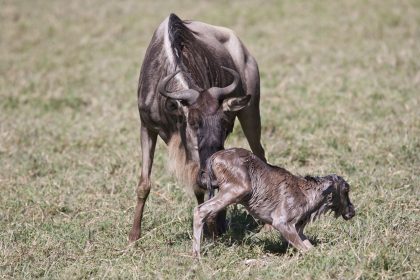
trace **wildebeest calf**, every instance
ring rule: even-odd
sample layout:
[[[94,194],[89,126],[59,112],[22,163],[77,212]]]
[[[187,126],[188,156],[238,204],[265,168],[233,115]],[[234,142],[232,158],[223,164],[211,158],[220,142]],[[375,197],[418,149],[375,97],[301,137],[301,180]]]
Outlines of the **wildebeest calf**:
[[[218,187],[219,191],[214,197],[198,206],[194,210],[193,235],[193,252],[195,256],[200,257],[200,243],[204,221],[215,217],[217,213],[232,204],[238,203],[244,205],[249,212],[256,218],[276,228],[287,241],[299,250],[306,251],[313,247],[303,233],[305,225],[330,209],[337,217],[341,215],[347,221],[355,215],[355,210],[349,198],[349,184],[341,177],[334,174],[323,177],[305,177],[295,176],[283,168],[270,165],[264,162],[247,150],[239,148],[233,148],[217,152],[208,159],[205,171],[199,177],[201,184],[212,190]]]

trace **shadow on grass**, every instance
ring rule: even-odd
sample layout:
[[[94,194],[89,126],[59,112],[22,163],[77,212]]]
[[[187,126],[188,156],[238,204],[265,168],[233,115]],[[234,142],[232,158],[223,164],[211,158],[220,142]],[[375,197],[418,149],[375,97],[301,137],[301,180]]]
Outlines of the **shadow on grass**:
[[[290,245],[289,244],[288,242],[284,241],[276,242],[278,241],[267,239],[265,240],[261,240],[262,243],[263,241],[264,246],[264,250],[273,254],[280,255],[286,254]],[[310,242],[311,242],[313,246],[317,246],[320,242],[316,237],[312,238],[308,238]]]
[[[278,255],[282,255],[287,253],[289,246],[288,242],[281,240],[279,232],[275,229],[264,231],[262,222],[258,222],[249,214],[245,210],[236,208],[230,209],[228,216],[228,229],[226,233],[221,236],[217,241],[227,246],[231,246],[234,244],[262,245],[265,251]],[[308,237],[310,242],[315,246],[319,245],[320,241],[316,236],[312,237]],[[262,238],[259,237],[260,233],[262,233]],[[272,238],[274,236],[279,236],[276,238]]]

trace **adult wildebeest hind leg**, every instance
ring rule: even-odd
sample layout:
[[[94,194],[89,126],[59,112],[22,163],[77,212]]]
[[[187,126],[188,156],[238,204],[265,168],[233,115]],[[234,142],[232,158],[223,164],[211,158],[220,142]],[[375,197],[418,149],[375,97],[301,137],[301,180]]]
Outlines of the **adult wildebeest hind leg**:
[[[137,240],[140,236],[141,230],[141,222],[143,214],[143,209],[151,188],[151,182],[150,178],[152,167],[154,155],[155,148],[157,139],[157,133],[147,128],[141,123],[141,141],[142,161],[141,174],[137,189],[137,203],[135,209],[133,226],[131,231],[129,235],[129,240],[133,241]]]
[[[253,153],[266,162],[265,153],[263,148],[261,144],[261,125],[259,104],[260,102],[260,80],[258,68],[256,61],[252,58],[251,58],[246,62],[246,66],[244,71],[246,83],[245,84],[247,92],[251,92],[253,93],[251,101],[248,107],[245,108],[239,112],[238,116],[242,129],[247,140]]]

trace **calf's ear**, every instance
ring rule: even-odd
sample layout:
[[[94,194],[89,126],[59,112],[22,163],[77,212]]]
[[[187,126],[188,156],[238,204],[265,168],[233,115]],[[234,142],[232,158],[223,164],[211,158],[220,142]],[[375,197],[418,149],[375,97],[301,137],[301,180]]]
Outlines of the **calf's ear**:
[[[338,179],[337,175],[335,174],[331,174],[333,175],[329,175],[323,178],[327,179],[324,181],[322,190],[323,195],[327,195],[333,192],[336,187],[336,183]]]
[[[333,192],[334,188],[333,184],[328,184],[327,186],[326,184],[322,190],[322,194],[325,195],[323,196],[331,194]]]
[[[251,95],[245,95],[247,96],[230,98],[223,100],[223,111],[227,112],[228,111],[232,112],[241,110],[242,109],[248,105],[251,99]]]

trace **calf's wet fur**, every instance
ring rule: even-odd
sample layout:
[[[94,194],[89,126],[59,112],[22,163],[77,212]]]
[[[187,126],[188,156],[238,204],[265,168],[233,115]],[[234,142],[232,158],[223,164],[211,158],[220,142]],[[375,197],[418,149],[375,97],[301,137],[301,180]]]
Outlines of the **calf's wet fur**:
[[[350,186],[343,178],[334,174],[322,177],[315,177],[309,176],[303,177],[294,175],[285,169],[265,163],[249,151],[239,148],[233,148],[217,152],[208,159],[204,171],[200,172],[198,178],[200,186],[206,186],[212,194],[214,189],[219,189],[216,195],[207,201],[194,208],[193,235],[193,253],[196,257],[200,257],[200,243],[203,229],[203,225],[206,220],[212,220],[217,214],[231,204],[242,204],[252,216],[272,226],[279,231],[284,239],[299,250],[306,251],[314,247],[303,232],[306,225],[328,211],[334,212],[336,217],[342,216],[347,221],[355,215],[355,209],[349,198]]]

